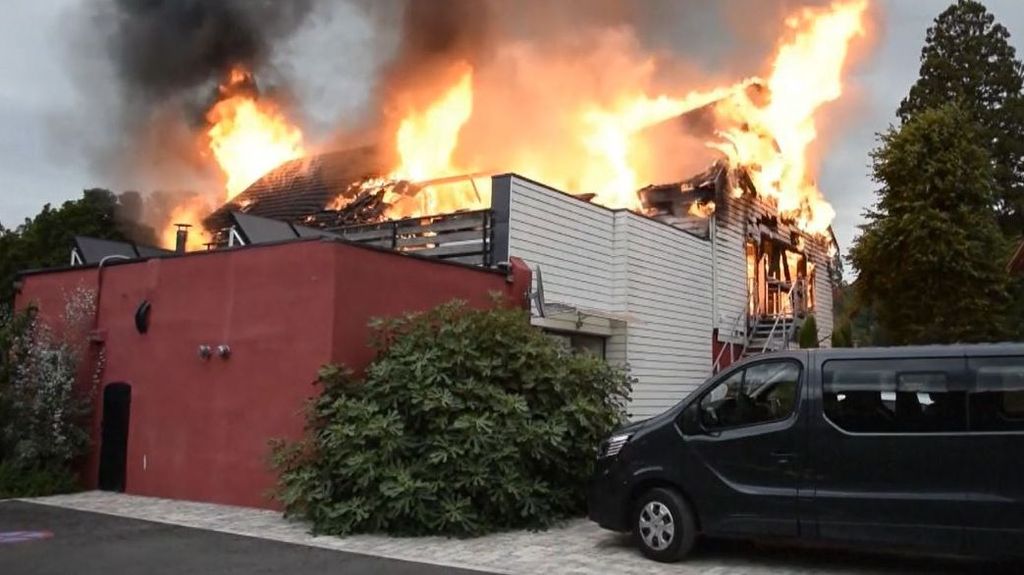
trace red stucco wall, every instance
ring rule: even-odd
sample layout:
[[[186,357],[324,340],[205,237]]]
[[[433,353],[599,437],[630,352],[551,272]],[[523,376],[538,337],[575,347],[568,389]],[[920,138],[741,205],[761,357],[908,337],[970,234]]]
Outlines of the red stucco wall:
[[[102,271],[96,348],[105,353],[102,383],[125,382],[132,386],[127,475],[127,493],[251,506],[274,507],[266,495],[275,482],[267,463],[269,439],[298,437],[302,430],[304,401],[317,391],[312,384],[319,366],[333,360],[361,369],[373,356],[366,344],[367,323],[371,317],[421,310],[458,297],[480,306],[490,303],[489,291],[500,291],[519,305],[529,285],[529,270],[517,263],[510,282],[505,275],[338,243],[307,241],[109,266]],[[60,314],[64,293],[77,284],[95,288],[99,272],[94,269],[26,275],[18,304],[37,303],[44,318]],[[143,298],[152,303],[148,333],[138,334],[134,325],[134,311]],[[200,345],[230,345],[231,357],[202,360],[197,351]],[[98,470],[97,448],[83,472],[86,482],[94,487]],[[99,438],[101,394],[97,392],[95,438]]]

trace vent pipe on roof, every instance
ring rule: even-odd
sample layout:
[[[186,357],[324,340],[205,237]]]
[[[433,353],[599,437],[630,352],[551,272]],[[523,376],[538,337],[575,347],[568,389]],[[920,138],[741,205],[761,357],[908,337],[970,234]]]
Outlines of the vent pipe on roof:
[[[174,225],[177,227],[176,236],[175,252],[181,254],[186,252],[188,237],[188,229],[192,226],[189,224],[178,223]]]

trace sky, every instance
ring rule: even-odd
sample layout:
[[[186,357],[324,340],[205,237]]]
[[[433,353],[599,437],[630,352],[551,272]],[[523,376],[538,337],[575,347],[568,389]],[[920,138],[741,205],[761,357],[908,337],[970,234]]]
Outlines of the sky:
[[[8,0],[0,23],[0,223],[11,228],[39,211],[45,203],[55,204],[79,196],[83,188],[112,186],[91,165],[83,151],[89,147],[88,115],[96,111],[83,107],[76,91],[76,74],[89,73],[69,66],[68,18],[84,0]],[[949,4],[949,0],[877,0],[882,17],[871,50],[857,57],[847,77],[846,92],[831,114],[826,109],[818,116],[823,137],[818,184],[837,212],[834,228],[844,253],[852,243],[864,210],[873,203],[876,186],[869,177],[869,153],[876,143],[876,135],[893,123],[897,106],[917,77],[920,52],[928,25]],[[369,68],[352,70],[342,59],[319,71],[316,81],[306,83],[300,96],[308,105],[307,121],[324,122],[330,118],[317,117],[318,110],[338,110],[337,102],[344,101],[354,109],[366,102]],[[340,37],[334,30],[314,25],[278,55],[286,61],[290,53],[343,53],[354,50],[368,50],[368,29],[350,28],[348,36]],[[1024,55],[1024,2],[1017,0],[984,0],[990,11],[1010,30],[1017,52]],[[373,58],[349,58],[348,62],[371,63]]]

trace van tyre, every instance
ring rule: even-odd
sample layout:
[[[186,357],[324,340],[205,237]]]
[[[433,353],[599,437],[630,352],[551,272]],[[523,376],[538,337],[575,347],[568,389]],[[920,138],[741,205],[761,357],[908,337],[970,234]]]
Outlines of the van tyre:
[[[678,561],[692,551],[696,538],[696,523],[694,515],[688,504],[678,492],[665,488],[656,488],[647,491],[637,500],[631,516],[634,539],[645,556],[656,561],[668,563]]]

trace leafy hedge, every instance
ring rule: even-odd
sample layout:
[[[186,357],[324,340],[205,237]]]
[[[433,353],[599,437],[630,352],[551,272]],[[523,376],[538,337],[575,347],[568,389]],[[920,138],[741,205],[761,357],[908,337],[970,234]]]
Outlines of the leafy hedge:
[[[0,462],[0,499],[27,497],[35,497],[77,491],[80,487],[77,475],[71,470],[64,467],[42,468],[23,468],[12,462]]]
[[[0,498],[34,496],[70,491],[76,488],[75,466],[90,448],[89,424],[92,412],[91,390],[78,386],[76,381],[85,356],[85,333],[95,308],[95,294],[81,287],[65,295],[65,310],[59,319],[60,331],[55,331],[38,317],[33,307],[15,313],[5,309],[0,310]]]
[[[798,333],[799,348],[803,349],[819,347],[819,338],[816,320],[814,315],[808,315],[804,321]]]
[[[404,535],[436,534],[471,535],[511,528],[541,528],[584,510],[584,484],[591,471],[599,442],[624,421],[623,405],[633,383],[626,373],[589,354],[569,352],[530,325],[524,311],[505,309],[473,310],[456,301],[422,314],[373,322],[377,355],[362,381],[340,366],[327,366],[319,373],[323,391],[309,406],[306,438],[299,443],[275,445],[274,462],[281,473],[279,495],[289,515],[310,519],[316,533],[382,532]]]

